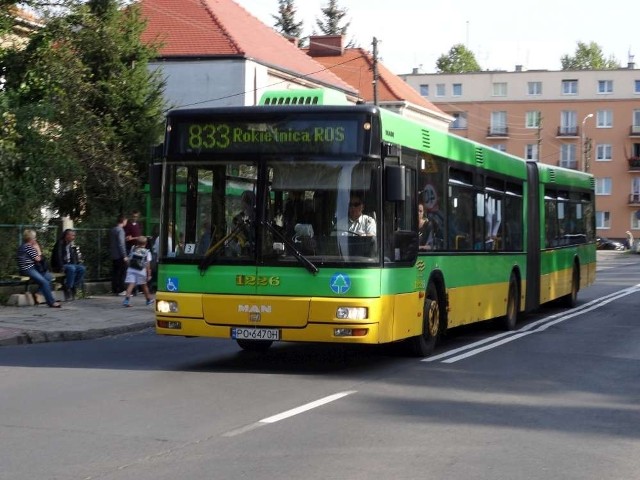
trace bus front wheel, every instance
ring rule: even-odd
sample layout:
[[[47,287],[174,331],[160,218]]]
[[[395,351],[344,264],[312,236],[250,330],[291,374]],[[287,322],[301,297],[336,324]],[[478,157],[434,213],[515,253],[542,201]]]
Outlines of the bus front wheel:
[[[410,351],[414,356],[422,357],[426,357],[432,354],[436,344],[437,340],[441,333],[441,314],[439,304],[438,292],[435,284],[430,283],[427,290],[423,308],[423,331],[421,335],[408,339]]]
[[[251,340],[237,339],[237,344],[245,351],[262,353],[267,351],[271,346],[273,342],[266,340]]]

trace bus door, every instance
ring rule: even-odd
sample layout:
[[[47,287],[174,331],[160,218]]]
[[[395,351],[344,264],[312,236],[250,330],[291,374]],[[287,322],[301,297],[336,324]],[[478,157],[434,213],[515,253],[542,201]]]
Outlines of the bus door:
[[[528,231],[526,235],[527,261],[527,282],[525,304],[525,311],[532,311],[539,307],[540,291],[541,259],[541,244],[540,235],[532,234],[541,228],[544,233],[544,226],[541,226],[540,197],[540,189],[539,185],[540,179],[537,163],[533,162],[527,162],[528,179],[527,208],[525,214],[527,218],[526,224]]]

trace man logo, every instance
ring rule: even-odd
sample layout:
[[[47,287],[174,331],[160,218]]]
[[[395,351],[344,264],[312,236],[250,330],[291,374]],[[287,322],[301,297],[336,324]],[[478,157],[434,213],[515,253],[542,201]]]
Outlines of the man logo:
[[[238,313],[271,313],[273,308],[269,305],[238,305]]]

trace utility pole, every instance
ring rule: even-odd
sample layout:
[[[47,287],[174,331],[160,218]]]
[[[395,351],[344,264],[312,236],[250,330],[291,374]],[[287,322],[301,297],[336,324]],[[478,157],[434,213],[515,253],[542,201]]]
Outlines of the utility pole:
[[[587,150],[587,146],[585,130],[585,124],[588,119],[594,117],[593,113],[589,113],[584,117],[582,121],[581,138],[582,168],[580,169],[583,171],[588,172],[589,167],[588,163]]]
[[[377,47],[378,41],[376,37],[373,37],[373,43],[372,41],[373,49],[373,79],[372,83],[373,87],[373,101],[374,105],[378,105],[378,94],[377,90],[378,76],[378,56]]]

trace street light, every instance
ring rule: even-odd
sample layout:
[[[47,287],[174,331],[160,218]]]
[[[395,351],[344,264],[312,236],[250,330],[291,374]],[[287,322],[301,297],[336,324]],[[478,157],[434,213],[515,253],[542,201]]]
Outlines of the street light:
[[[582,165],[582,171],[587,171],[586,150],[585,122],[588,118],[592,118],[594,116],[591,112],[584,117],[582,121],[581,134],[581,143],[582,153],[581,157]]]

